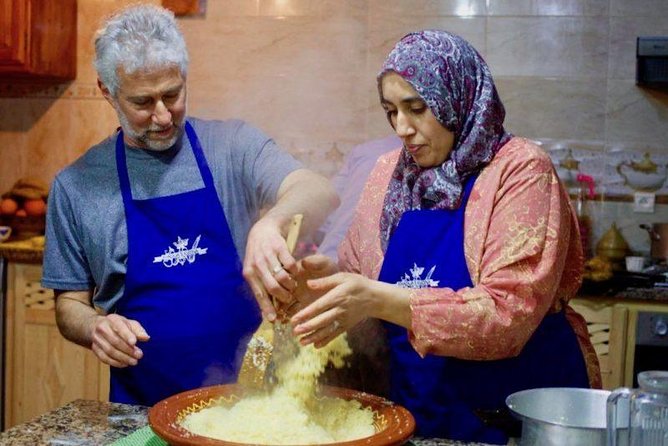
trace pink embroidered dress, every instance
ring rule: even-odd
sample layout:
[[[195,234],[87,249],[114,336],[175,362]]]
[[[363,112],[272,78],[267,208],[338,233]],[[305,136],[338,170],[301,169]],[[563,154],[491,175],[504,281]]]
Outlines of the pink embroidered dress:
[[[466,261],[474,287],[455,290],[447,288],[415,288],[411,293],[412,325],[408,338],[419,355],[434,354],[472,360],[492,360],[517,356],[546,314],[565,309],[568,320],[575,332],[586,362],[590,385],[595,388],[601,388],[599,365],[583,318],[568,306],[568,302],[575,294],[580,284],[583,260],[576,220],[569,199],[560,183],[549,158],[539,147],[526,139],[513,137],[481,171],[475,183],[465,211],[464,240]],[[381,157],[370,175],[357,207],[352,225],[339,248],[339,264],[342,270],[358,273],[377,280],[384,258],[379,223],[389,182],[401,152],[397,150]]]

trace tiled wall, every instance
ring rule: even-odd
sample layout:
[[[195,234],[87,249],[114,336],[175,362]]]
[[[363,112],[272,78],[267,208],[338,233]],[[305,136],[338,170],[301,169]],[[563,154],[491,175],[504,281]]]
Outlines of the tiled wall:
[[[392,45],[406,32],[423,28],[442,28],[460,34],[476,46],[489,63],[507,110],[507,128],[513,133],[546,142],[546,148],[585,144],[596,152],[601,163],[607,162],[609,152],[629,148],[665,155],[668,151],[668,93],[638,88],[635,84],[635,40],[638,35],[668,35],[668,1],[658,0],[207,0],[205,16],[180,19],[190,48],[189,113],[205,118],[243,117],[267,132],[286,148],[326,174],[336,170],[340,156],[356,144],[391,132],[377,103],[375,74]],[[50,181],[58,170],[81,154],[87,147],[113,131],[117,124],[115,114],[95,89],[91,39],[101,17],[130,0],[79,0],[78,78],[70,84],[26,92],[15,86],[2,86],[0,102],[0,192],[8,189],[20,176],[35,175]],[[637,222],[668,221],[668,212],[661,205],[655,214],[633,214],[628,203],[594,203],[595,238],[615,219],[635,250],[649,250],[647,235],[637,228]]]

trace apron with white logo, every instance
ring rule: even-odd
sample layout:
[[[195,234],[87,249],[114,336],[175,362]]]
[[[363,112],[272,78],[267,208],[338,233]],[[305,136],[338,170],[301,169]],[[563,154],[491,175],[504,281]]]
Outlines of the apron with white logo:
[[[473,361],[433,355],[419,356],[408,341],[406,328],[386,322],[391,359],[390,378],[392,400],[408,408],[416,418],[417,435],[425,437],[438,437],[461,441],[506,444],[508,438],[505,432],[487,424],[475,414],[504,411],[506,397],[516,391],[538,387],[589,387],[583,355],[576,337],[563,312],[546,316],[518,357],[491,361]],[[389,242],[379,280],[411,288],[432,287],[459,289],[473,286],[465,260],[464,249],[464,211],[476,177],[467,179],[461,205],[457,210],[425,210],[409,211],[404,214]]]
[[[198,139],[191,125],[186,122],[186,132],[204,184],[204,188],[184,193],[143,200],[133,200],[128,175],[122,131],[118,135],[116,143],[116,161],[125,210],[128,238],[128,255],[124,294],[114,310],[119,314],[138,321],[150,335],[150,341],[138,343],[144,354],[137,365],[124,368],[111,368],[110,400],[115,402],[151,405],[176,393],[203,386],[236,382],[246,344],[261,321],[259,310],[255,300],[248,290],[241,273],[241,265],[222,206],[218,198],[212,176]]]

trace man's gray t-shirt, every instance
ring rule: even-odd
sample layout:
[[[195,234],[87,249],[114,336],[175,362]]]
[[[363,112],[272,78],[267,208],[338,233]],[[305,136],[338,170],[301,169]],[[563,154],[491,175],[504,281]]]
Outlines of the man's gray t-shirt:
[[[128,249],[124,207],[116,166],[115,153],[116,134],[89,149],[81,158],[57,174],[50,190],[47,221],[42,283],[43,287],[62,290],[87,290],[95,288],[93,304],[105,311],[110,311],[123,293]],[[301,167],[300,163],[277,146],[274,141],[245,122],[237,120],[211,121],[188,118],[200,141],[240,259],[243,259],[247,236],[251,226],[257,219],[261,209],[274,204],[280,184],[289,173]],[[144,199],[172,195],[202,188],[204,184],[187,137],[185,133],[175,147],[163,152],[158,152],[125,147],[125,151],[133,199]],[[179,218],[179,210],[174,208],[174,218]]]

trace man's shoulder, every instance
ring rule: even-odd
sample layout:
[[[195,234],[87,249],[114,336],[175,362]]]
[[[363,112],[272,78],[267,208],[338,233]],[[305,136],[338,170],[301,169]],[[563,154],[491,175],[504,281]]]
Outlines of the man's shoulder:
[[[115,146],[116,134],[113,134],[87,149],[86,151],[73,162],[64,168],[60,173],[70,173],[93,168],[97,166],[108,166],[110,165],[109,161],[115,158]],[[111,167],[115,167],[115,165],[111,165]]]
[[[115,154],[115,145],[116,135],[114,134],[87,149],[82,155],[70,164],[59,171],[56,175],[56,180],[68,188],[70,187],[75,188],[76,185],[106,182],[107,177],[111,178],[115,178],[116,173]]]
[[[231,132],[235,132],[244,128],[253,128],[249,123],[241,119],[234,118],[221,120],[222,119],[207,119],[188,116],[187,120],[193,127],[197,133],[204,133],[206,134],[224,132],[226,133]]]

